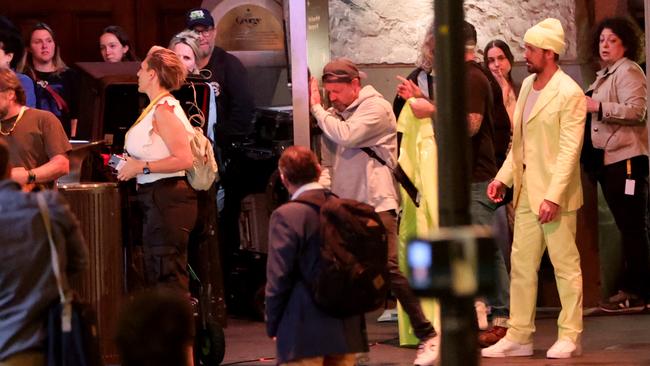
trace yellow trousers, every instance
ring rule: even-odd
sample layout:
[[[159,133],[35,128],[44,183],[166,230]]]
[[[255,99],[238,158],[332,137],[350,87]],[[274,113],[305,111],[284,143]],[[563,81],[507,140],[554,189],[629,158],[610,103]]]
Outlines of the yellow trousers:
[[[535,320],[538,283],[538,272],[542,256],[546,247],[554,269],[556,283],[562,307],[558,320],[558,339],[566,339],[576,342],[583,329],[582,308],[583,301],[582,278],[579,253],[575,242],[576,230],[576,212],[560,212],[553,222],[541,225],[537,215],[532,211],[527,197],[528,193],[524,182],[515,215],[514,234],[511,257],[510,312],[509,328],[506,336],[509,340],[522,344],[531,343],[535,329],[534,320]]]

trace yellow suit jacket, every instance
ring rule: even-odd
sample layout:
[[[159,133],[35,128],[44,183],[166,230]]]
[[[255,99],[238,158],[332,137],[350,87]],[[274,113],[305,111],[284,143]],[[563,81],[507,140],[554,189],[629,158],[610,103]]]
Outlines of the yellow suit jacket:
[[[579,158],[582,146],[586,113],[586,99],[578,84],[559,68],[543,89],[530,114],[528,120],[522,121],[525,104],[536,75],[529,76],[523,82],[514,114],[514,126],[512,147],[504,163],[495,178],[508,186],[514,186],[514,196],[513,201],[516,208],[519,201],[524,170],[524,148],[525,153],[527,197],[533,212],[538,215],[539,208],[544,199],[559,204],[561,211],[575,211],[583,205],[583,196],[580,177]],[[526,141],[523,141],[522,126],[526,126]]]

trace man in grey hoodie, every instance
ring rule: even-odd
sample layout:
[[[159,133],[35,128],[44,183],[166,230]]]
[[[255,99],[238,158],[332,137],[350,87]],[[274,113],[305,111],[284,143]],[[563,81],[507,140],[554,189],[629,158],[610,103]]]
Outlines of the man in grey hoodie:
[[[390,277],[391,289],[409,316],[416,335],[421,340],[414,365],[433,365],[439,357],[439,339],[432,325],[423,314],[419,300],[412,292],[406,279],[399,269],[397,255],[397,211],[399,207],[399,199],[396,185],[389,167],[396,164],[397,145],[395,117],[390,103],[370,85],[361,87],[361,79],[366,75],[359,71],[355,64],[346,59],[335,59],[324,66],[322,79],[331,107],[326,110],[322,106],[317,79],[310,79],[310,101],[311,111],[323,133],[321,152],[323,170],[321,174],[320,183],[342,198],[354,199],[374,206],[386,227],[388,235],[388,266]]]

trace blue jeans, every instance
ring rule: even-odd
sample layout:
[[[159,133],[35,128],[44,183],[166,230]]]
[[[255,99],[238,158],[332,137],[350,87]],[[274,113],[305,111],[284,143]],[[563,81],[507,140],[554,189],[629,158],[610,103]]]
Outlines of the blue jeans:
[[[510,281],[503,255],[499,243],[495,243],[495,276],[496,274],[495,282],[496,288],[494,293],[487,298],[488,304],[491,308],[491,313],[493,317],[509,317],[509,293]],[[473,224],[482,225],[493,227],[495,220],[495,214],[497,210],[497,206],[487,196],[486,192],[489,181],[484,182],[471,183],[471,200],[470,207],[471,219]],[[496,231],[494,237],[496,242],[499,236]],[[498,210],[506,209],[502,207]]]

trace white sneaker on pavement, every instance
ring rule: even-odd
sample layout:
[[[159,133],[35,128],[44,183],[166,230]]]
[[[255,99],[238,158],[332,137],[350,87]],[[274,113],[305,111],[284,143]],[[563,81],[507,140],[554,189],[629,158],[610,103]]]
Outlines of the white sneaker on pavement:
[[[546,356],[547,358],[556,359],[561,359],[570,358],[574,356],[581,356],[582,352],[580,341],[574,343],[573,341],[565,339],[558,339],[548,350]]]
[[[414,366],[431,366],[439,364],[440,352],[440,336],[439,334],[425,341],[420,343],[417,350],[416,358],[413,363]]]
[[[492,346],[482,349],[481,352],[482,357],[492,358],[511,357],[516,357],[529,356],[533,355],[533,343],[522,344],[511,341],[504,337]]]

